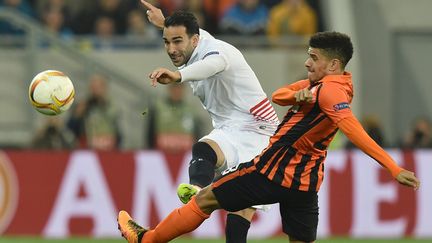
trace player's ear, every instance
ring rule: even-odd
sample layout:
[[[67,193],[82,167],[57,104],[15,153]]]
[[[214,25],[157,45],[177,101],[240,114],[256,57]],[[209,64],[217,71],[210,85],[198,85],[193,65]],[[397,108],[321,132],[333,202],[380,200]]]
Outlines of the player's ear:
[[[330,65],[329,70],[333,72],[340,69],[341,65],[341,63],[339,59],[333,59],[330,61]]]
[[[199,35],[198,34],[194,34],[196,35],[193,35],[191,39],[192,39],[192,44],[194,48],[197,47],[199,39]]]

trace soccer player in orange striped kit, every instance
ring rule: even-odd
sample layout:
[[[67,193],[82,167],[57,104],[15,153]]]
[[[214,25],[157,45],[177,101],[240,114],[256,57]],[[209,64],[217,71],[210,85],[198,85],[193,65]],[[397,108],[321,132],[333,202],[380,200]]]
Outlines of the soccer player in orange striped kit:
[[[279,203],[283,231],[289,236],[290,242],[315,242],[318,220],[318,191],[322,182],[324,173],[324,161],[327,154],[327,148],[339,128],[359,148],[374,159],[390,173],[397,181],[403,185],[418,189],[420,183],[413,173],[398,166],[388,154],[369,137],[351,111],[350,106],[353,96],[353,88],[350,73],[344,70],[353,53],[353,47],[350,39],[347,35],[336,32],[320,32],[312,36],[309,42],[308,57],[305,63],[309,79],[299,81],[281,88],[274,92],[272,98],[273,102],[283,106],[291,106],[279,127],[271,138],[268,147],[263,150],[261,154],[248,163],[242,163],[223,172],[220,178],[202,190],[186,205],[173,211],[154,229],[145,229],[132,220],[126,211],[120,211],[118,218],[119,228],[123,236],[130,242],[167,242],[181,235],[194,230],[215,210],[222,208],[228,211],[236,211],[253,205]]]

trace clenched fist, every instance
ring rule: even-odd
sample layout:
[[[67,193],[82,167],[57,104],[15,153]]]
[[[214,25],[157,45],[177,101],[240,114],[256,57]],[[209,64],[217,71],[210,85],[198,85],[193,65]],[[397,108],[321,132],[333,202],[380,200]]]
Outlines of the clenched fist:
[[[296,92],[294,96],[296,98],[296,102],[309,102],[309,103],[313,101],[313,95],[309,88],[305,88]]]

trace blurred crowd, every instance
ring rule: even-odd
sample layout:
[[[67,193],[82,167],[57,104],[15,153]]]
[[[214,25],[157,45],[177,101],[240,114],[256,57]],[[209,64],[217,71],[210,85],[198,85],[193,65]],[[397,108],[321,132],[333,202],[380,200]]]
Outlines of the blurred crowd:
[[[184,10],[192,12],[197,16],[201,27],[216,35],[249,36],[265,36],[270,42],[284,36],[307,36],[323,29],[319,0],[147,0],[152,4],[162,9],[164,14],[168,15],[177,10]],[[70,39],[84,36],[96,40],[90,44],[95,48],[111,45],[110,40],[116,38],[138,40],[142,42],[142,38],[158,40],[154,43],[160,43],[160,32],[147,21],[146,10],[138,0],[0,0],[0,7],[8,7],[38,21],[48,30],[65,39]],[[121,149],[123,136],[119,122],[120,113],[110,100],[107,78],[99,74],[95,74],[89,78],[88,96],[84,99],[77,101],[68,116],[49,117],[36,133],[31,144],[33,148],[50,149],[62,149],[85,148],[102,150]],[[172,85],[166,89],[168,94],[153,103],[148,112],[149,123],[143,138],[147,148],[174,152],[188,148],[208,131],[202,131],[203,123],[195,112],[186,101],[182,85]],[[384,147],[395,146],[407,149],[420,148],[432,148],[432,125],[428,117],[420,117],[414,121],[411,128],[396,141],[390,142],[385,137],[379,117],[371,115],[363,118],[362,123],[366,130],[377,143]],[[0,36],[18,36],[24,33],[22,29],[0,19]],[[339,132],[331,146],[334,149],[353,148],[354,144],[347,142]]]
[[[113,150],[124,149],[122,145],[123,137],[121,126],[119,120],[122,114],[119,109],[112,100],[109,90],[109,78],[99,74],[94,74],[89,77],[89,84],[86,96],[80,100],[75,101],[70,111],[60,116],[44,117],[44,121],[34,136],[30,146],[35,149],[52,149],[56,150],[73,149]],[[189,150],[195,142],[207,132],[203,130],[203,122],[197,112],[186,98],[185,84],[172,84],[167,87],[165,95],[153,101],[148,110],[146,115],[148,122],[144,125],[143,139],[146,149],[158,149],[172,154]]]
[[[404,132],[394,142],[390,141],[385,137],[384,132],[383,126],[378,116],[374,115],[365,115],[361,121],[362,124],[365,130],[376,143],[383,147],[395,147],[403,149],[423,149],[432,148],[432,124],[430,120],[427,116],[420,116],[415,119],[410,126],[408,130]],[[357,147],[348,140],[344,139],[343,135],[339,131],[331,145],[331,149],[354,149]]]
[[[322,29],[319,0],[314,0],[147,0],[161,9],[166,16],[177,10],[184,10],[192,12],[197,16],[201,27],[216,35],[234,35],[253,36],[258,35],[267,36],[271,39],[287,35],[295,35],[306,36]],[[92,1],[84,0],[0,0],[0,6],[13,8],[25,15],[37,20],[48,29],[64,38],[86,35],[106,39],[117,37],[134,37],[159,38],[159,33],[146,19],[146,10],[138,0],[96,0]],[[0,25],[0,34],[18,35],[24,31],[1,20]]]
[[[35,149],[81,149],[112,150],[125,149],[122,145],[123,136],[119,120],[121,116],[120,112],[112,100],[109,90],[108,78],[100,74],[93,74],[89,79],[87,96],[81,100],[76,101],[70,111],[61,116],[45,117],[44,123],[35,134],[30,146]],[[146,114],[148,120],[143,133],[144,149],[157,149],[172,154],[189,150],[197,140],[210,131],[204,131],[204,121],[186,98],[185,84],[173,84],[166,87],[166,94],[153,101]],[[432,124],[429,118],[425,116],[416,118],[409,129],[400,136],[397,140],[392,142],[385,138],[383,126],[378,116],[374,115],[365,115],[361,122],[368,134],[382,147],[398,147],[404,149],[417,149],[432,148]],[[356,147],[346,139],[339,131],[329,149],[352,149]]]

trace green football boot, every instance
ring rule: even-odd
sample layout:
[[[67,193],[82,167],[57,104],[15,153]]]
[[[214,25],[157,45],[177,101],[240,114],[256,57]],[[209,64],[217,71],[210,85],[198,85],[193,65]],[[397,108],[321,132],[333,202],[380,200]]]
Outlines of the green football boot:
[[[199,187],[189,184],[185,183],[181,183],[178,187],[177,192],[177,194],[180,200],[183,204],[187,204],[191,199],[194,196],[200,191]]]

